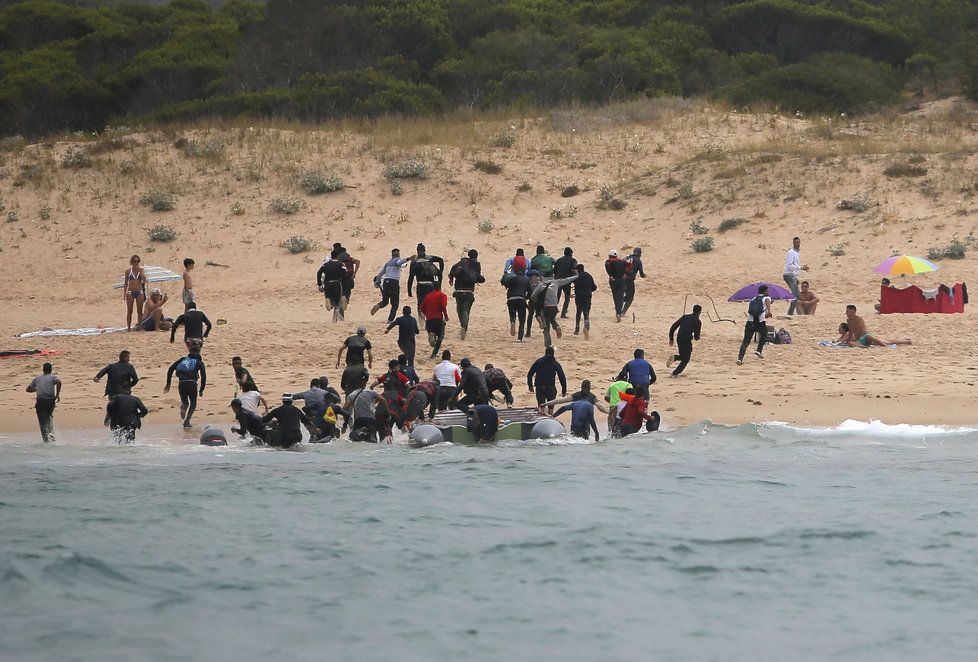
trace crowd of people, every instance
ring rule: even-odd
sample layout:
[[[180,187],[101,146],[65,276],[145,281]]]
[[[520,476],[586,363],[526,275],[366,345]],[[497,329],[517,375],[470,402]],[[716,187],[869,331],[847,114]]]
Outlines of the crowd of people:
[[[490,439],[499,421],[496,405],[514,406],[513,384],[504,371],[488,363],[480,370],[467,356],[454,364],[451,351],[441,349],[450,319],[445,283],[446,262],[419,242],[413,254],[404,258],[396,247],[372,279],[381,299],[369,309],[372,316],[389,307],[385,335],[397,327],[398,357],[388,360],[385,371],[371,379],[373,348],[363,324],[337,348],[335,369],[344,363],[338,392],[324,375],[312,377],[306,390],[282,394],[280,405],[271,409],[240,356],[231,360],[236,392],[230,406],[237,424],[231,431],[272,446],[290,446],[301,441],[304,426],[311,442],[328,442],[349,431],[350,440],[391,441],[393,429],[410,430],[417,422],[431,419],[440,411],[455,409],[466,413],[483,439]],[[527,368],[526,384],[541,414],[571,414],[571,433],[581,437],[598,436],[594,408],[607,415],[608,433],[618,436],[658,427],[658,414],[649,411],[650,387],[657,382],[655,371],[642,349],[636,349],[599,402],[587,379],[572,396],[552,342],[564,334],[559,320],[568,319],[572,298],[575,306],[574,334],[589,339],[592,298],[599,285],[569,247],[555,260],[541,244],[529,260],[521,247],[504,263],[498,284],[504,288],[511,335],[521,344],[531,337],[535,322],[543,337],[544,353]],[[163,393],[168,393],[176,376],[182,426],[189,428],[208,381],[202,349],[214,325],[198,307],[192,276],[194,259],[184,259],[182,313],[174,319],[162,315],[167,296],[155,288],[146,299],[147,277],[135,255],[123,279],[129,329],[169,331],[172,344],[180,327],[187,352],[168,365]],[[140,382],[127,350],[93,376],[96,383],[105,378],[106,415],[104,421],[122,443],[131,443],[149,410],[131,390]],[[335,322],[344,321],[361,264],[338,242],[316,273],[316,283]],[[488,283],[476,250],[472,249],[446,271],[462,339],[466,338],[478,288]],[[640,247],[623,258],[613,249],[604,263],[616,323],[634,305],[636,278],[646,278]],[[669,345],[678,348],[666,363],[672,377],[682,377],[692,358],[693,342],[702,336],[701,306],[697,304],[673,323],[668,332]],[[749,302],[737,364],[742,364],[752,341],[757,338],[756,357],[763,359],[772,300],[764,284]],[[53,441],[53,411],[63,386],[49,362],[26,389],[37,396],[35,406],[43,440]],[[799,275],[810,268],[800,263],[800,239],[795,237],[785,259],[784,280],[794,294],[787,314],[814,315],[819,300]],[[415,298],[434,361],[440,356],[429,376],[421,377],[414,367],[421,327],[411,305],[400,307],[400,280],[407,269],[407,297]],[[886,341],[869,332],[851,304],[838,341],[857,346],[910,343]],[[208,435],[209,442],[219,443],[220,435]],[[134,307],[138,324],[131,324]]]

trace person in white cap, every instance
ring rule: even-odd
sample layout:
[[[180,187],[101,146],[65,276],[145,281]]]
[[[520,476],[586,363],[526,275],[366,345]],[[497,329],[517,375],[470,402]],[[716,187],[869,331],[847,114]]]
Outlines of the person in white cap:
[[[262,418],[262,422],[266,424],[276,419],[278,425],[279,435],[267,435],[266,444],[288,448],[297,444],[302,441],[302,434],[300,424],[310,428],[311,422],[304,412],[293,404],[293,398],[291,393],[282,393],[282,405],[272,410]]]
[[[609,283],[612,294],[614,305],[616,318],[616,322],[620,322],[623,313],[624,299],[626,284],[625,279],[628,267],[627,263],[619,258],[618,250],[612,249],[609,253],[609,257],[605,263],[606,271],[609,277]]]

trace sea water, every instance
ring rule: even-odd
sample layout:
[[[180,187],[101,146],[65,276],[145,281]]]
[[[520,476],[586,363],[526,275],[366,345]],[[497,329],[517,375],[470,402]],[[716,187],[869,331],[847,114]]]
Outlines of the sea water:
[[[176,431],[146,430],[135,447],[114,447],[99,435],[76,435],[49,447],[26,438],[0,439],[0,660],[637,660],[978,659],[978,431],[849,422],[832,430],[800,429],[780,424],[728,427],[703,423],[679,430],[603,442],[512,442],[486,447],[442,445],[423,450],[342,442],[293,451],[193,446]]]

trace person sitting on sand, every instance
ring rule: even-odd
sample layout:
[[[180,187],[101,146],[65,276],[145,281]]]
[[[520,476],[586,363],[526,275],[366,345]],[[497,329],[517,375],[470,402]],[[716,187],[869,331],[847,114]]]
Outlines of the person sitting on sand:
[[[887,278],[883,278],[881,282],[882,287],[892,288],[891,281]],[[880,312],[881,304],[881,300],[877,300],[879,301],[873,306],[877,312]]]
[[[819,299],[810,288],[808,280],[801,283],[801,289],[797,301],[797,312],[802,315],[814,315]]]
[[[840,337],[840,342],[845,342],[848,346],[853,347],[887,346],[892,345],[908,345],[912,344],[912,340],[890,341],[885,341],[870,333],[863,318],[856,314],[856,306],[851,304],[846,307],[847,324],[846,322],[847,332]],[[840,325],[840,334],[844,328]]]
[[[146,303],[143,316],[140,321],[140,326],[143,331],[169,331],[173,321],[164,317],[162,307],[168,301],[168,296],[164,294],[158,289],[154,289],[151,294],[148,302]]]

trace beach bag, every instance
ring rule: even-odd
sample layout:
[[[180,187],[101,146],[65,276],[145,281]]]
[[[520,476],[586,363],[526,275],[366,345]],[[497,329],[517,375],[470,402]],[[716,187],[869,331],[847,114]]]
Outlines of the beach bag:
[[[421,281],[435,281],[438,277],[439,274],[437,265],[431,261],[425,258],[419,258],[417,261],[417,278]]]
[[[781,327],[777,331],[774,336],[773,343],[776,344],[792,344],[792,339],[789,333],[785,328]]]
[[[748,314],[752,321],[759,321],[765,316],[764,296],[759,294],[750,300],[748,310]]]

